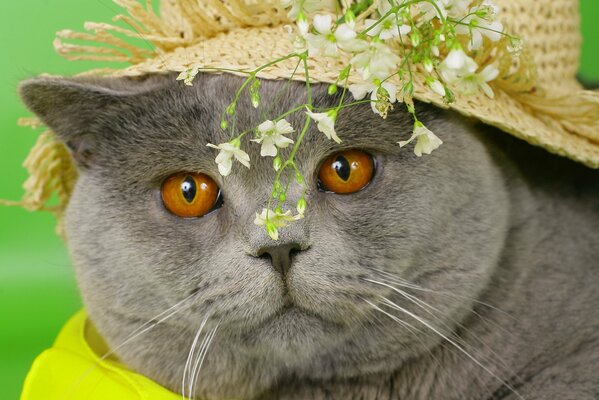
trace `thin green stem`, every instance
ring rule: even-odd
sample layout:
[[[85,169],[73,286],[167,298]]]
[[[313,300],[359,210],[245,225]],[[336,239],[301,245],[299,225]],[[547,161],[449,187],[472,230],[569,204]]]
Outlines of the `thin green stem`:
[[[290,166],[296,168],[294,159],[305,136],[311,123],[311,119],[307,116],[306,116],[304,124],[300,133],[288,158],[283,164],[281,168],[276,174],[273,189],[277,186],[277,182],[280,186],[280,178],[283,172]],[[307,103],[306,107],[310,110],[313,109],[311,88],[307,58],[307,54],[304,53],[298,56],[301,57],[304,65],[304,69],[306,84],[306,93]],[[271,209],[273,196],[270,196],[267,205],[267,210]],[[268,210],[266,219],[268,220]]]

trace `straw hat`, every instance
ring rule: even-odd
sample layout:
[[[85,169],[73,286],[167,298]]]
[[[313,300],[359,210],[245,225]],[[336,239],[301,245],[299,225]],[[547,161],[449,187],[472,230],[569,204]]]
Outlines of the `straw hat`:
[[[479,58],[495,57],[499,65],[500,78],[490,83],[496,95],[492,99],[482,93],[457,97],[455,102],[448,104],[426,87],[422,76],[415,75],[415,98],[475,118],[531,143],[594,168],[599,168],[599,92],[584,91],[576,79],[581,41],[578,0],[494,0],[501,8],[500,19],[507,31],[522,38],[526,47],[518,63],[501,54],[481,52]],[[91,72],[112,76],[136,76],[155,73],[180,72],[199,67],[252,70],[295,50],[290,36],[288,12],[274,0],[162,0],[159,17],[153,10],[150,0],[144,6],[137,0],[113,0],[127,11],[114,19],[130,25],[131,29],[104,23],[85,23],[86,34],[67,30],[58,32],[54,45],[60,54],[71,60],[122,61],[130,63],[130,67],[119,70],[100,70]],[[45,133],[27,161],[32,176],[26,184],[26,196],[21,204],[31,209],[42,209],[53,191],[59,194],[63,205],[52,210],[59,214],[67,201],[77,174],[65,151],[50,133]],[[335,83],[341,69],[348,64],[350,58],[311,58],[310,81]],[[288,79],[298,62],[289,60],[263,70],[257,77],[268,79]],[[153,45],[154,50],[145,50],[128,43],[123,37],[141,38]],[[361,83],[359,74],[351,74],[348,83]],[[370,7],[360,18],[376,13],[376,7]],[[97,42],[100,46],[80,45],[78,41]],[[345,0],[338,3],[348,7],[358,1]],[[306,79],[301,73],[297,73],[293,79]]]

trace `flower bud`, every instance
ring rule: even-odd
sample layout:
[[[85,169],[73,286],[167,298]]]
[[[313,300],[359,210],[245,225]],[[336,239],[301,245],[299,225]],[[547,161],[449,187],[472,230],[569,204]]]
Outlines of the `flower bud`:
[[[260,104],[260,94],[256,92],[257,93],[252,93],[250,97],[251,97],[251,102],[254,108],[258,108]]]
[[[282,165],[282,161],[280,157],[278,156],[274,158],[273,162],[273,166],[276,172],[277,170],[277,172],[281,169]]]
[[[330,84],[328,88],[328,93],[329,95],[333,95],[333,94],[337,93],[337,85],[333,84]]]
[[[307,207],[307,203],[304,197],[301,197],[298,201],[296,205],[297,212],[302,215],[303,215]]]
[[[351,66],[352,65],[349,65],[341,71],[339,76],[339,80],[345,80],[349,75],[350,70]]]
[[[424,67],[427,72],[430,73],[433,71],[434,67],[433,61],[429,58],[428,57],[424,59],[423,64]]]
[[[278,230],[275,224],[269,221],[265,225],[267,233],[271,239],[276,241],[279,237]]]
[[[419,32],[415,30],[412,33],[410,36],[412,47],[416,48],[417,47],[420,45],[421,41],[421,36]]]
[[[356,17],[352,10],[350,9],[349,8],[345,14],[344,19],[345,24],[346,23],[351,24],[355,23]]]
[[[453,103],[455,100],[455,96],[453,92],[447,87],[445,87],[445,101],[448,103]]]
[[[228,105],[225,112],[229,115],[233,115],[235,112],[235,105],[236,104],[232,103]]]

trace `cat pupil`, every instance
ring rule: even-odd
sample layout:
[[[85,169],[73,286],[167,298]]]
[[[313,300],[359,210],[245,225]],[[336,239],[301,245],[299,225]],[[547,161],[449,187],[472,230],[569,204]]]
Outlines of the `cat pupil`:
[[[342,180],[347,181],[349,178],[351,172],[350,165],[348,161],[344,156],[340,155],[334,160],[333,167],[336,171],[338,175]]]
[[[194,200],[196,193],[196,186],[195,182],[193,178],[189,176],[187,176],[181,185],[181,189],[184,197],[188,203],[190,203]]]

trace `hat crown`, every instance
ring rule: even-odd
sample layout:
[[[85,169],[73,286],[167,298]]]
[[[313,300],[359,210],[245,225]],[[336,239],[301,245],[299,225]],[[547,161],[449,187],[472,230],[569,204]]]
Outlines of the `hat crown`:
[[[527,49],[534,59],[537,68],[538,86],[557,94],[561,93],[565,94],[581,88],[575,78],[579,68],[579,63],[581,43],[579,4],[578,0],[494,0],[501,8],[500,20],[504,25],[508,33],[516,35],[522,38]]]
[[[537,67],[538,83],[540,87],[558,94],[580,89],[575,77],[578,72],[581,42],[579,4],[579,0],[494,0],[501,10],[499,18],[506,28],[507,32],[522,38]],[[161,19],[169,26],[179,31],[189,43],[195,43],[218,34],[240,28],[270,26],[289,23],[285,10],[277,6],[282,2],[271,0],[262,1],[248,0],[225,1],[219,0],[192,1],[188,0],[160,0]],[[344,1],[348,7],[358,2],[355,0]]]

